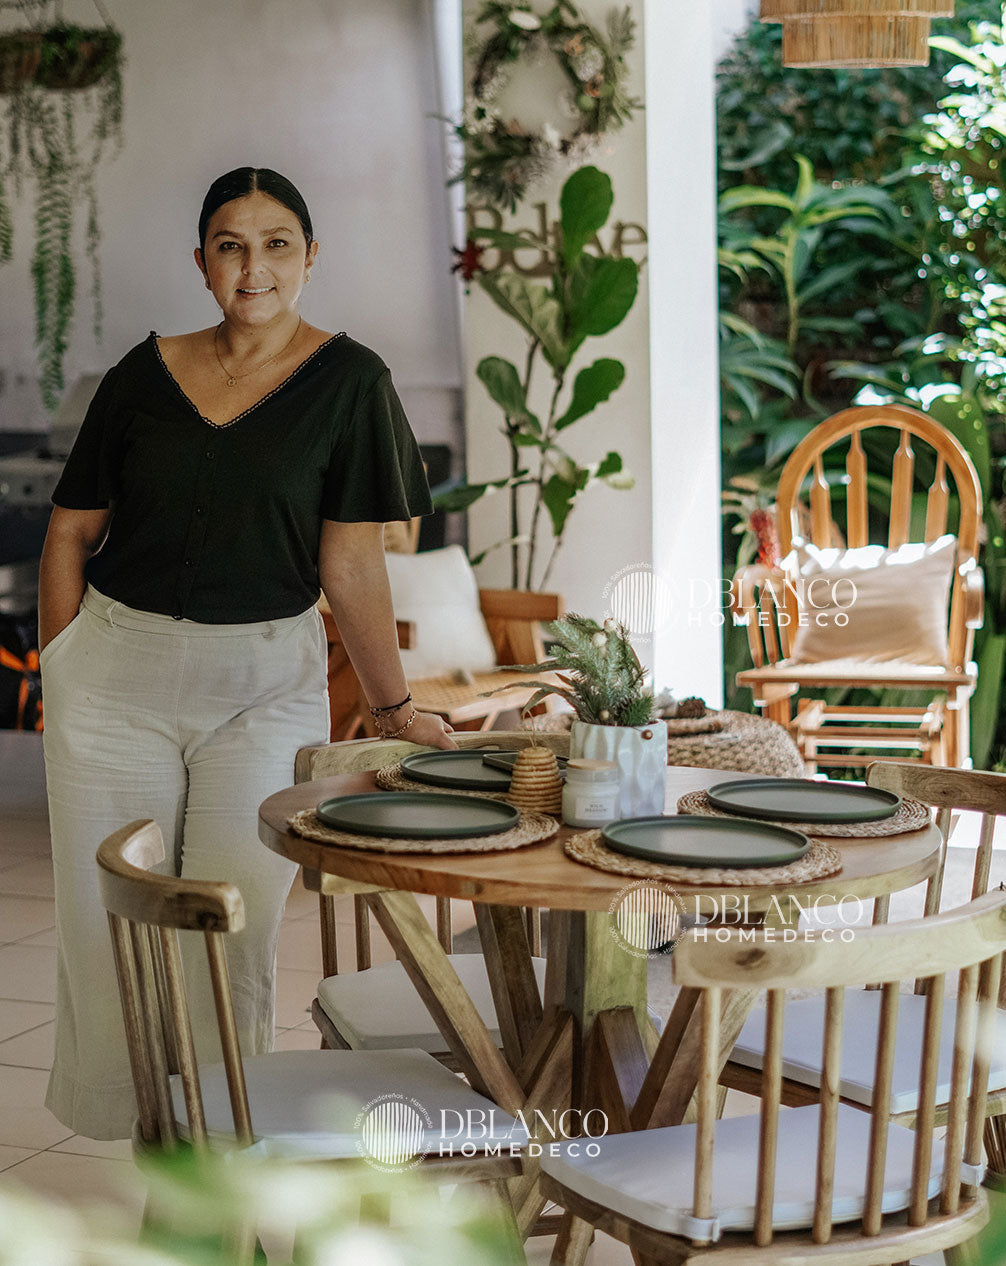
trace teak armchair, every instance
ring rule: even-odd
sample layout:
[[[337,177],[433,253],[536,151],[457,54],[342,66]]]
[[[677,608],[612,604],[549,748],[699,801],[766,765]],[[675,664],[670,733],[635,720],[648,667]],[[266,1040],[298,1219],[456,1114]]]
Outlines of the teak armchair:
[[[409,681],[416,710],[437,713],[455,728],[488,730],[503,712],[520,708],[534,695],[526,674],[498,671],[466,675],[463,681],[447,676]],[[537,663],[546,657],[539,624],[558,619],[564,612],[560,595],[516,590],[480,589],[480,605],[499,664]],[[332,741],[377,734],[357,677],[325,599],[320,604],[328,645],[328,674]],[[409,623],[398,621],[399,646],[409,649],[414,634]],[[482,693],[509,685],[511,689],[484,699]]]
[[[819,548],[847,546],[853,550],[870,544],[870,502],[867,491],[887,479],[888,470],[869,470],[864,434],[892,428],[899,438],[890,473],[890,496],[886,544],[891,551],[918,539],[931,544],[948,531],[949,509],[956,509],[956,553],[947,624],[948,657],[945,663],[922,664],[875,657],[865,663],[851,638],[840,656],[803,663],[791,657],[800,616],[798,595],[782,570],[756,565],[739,569],[732,584],[732,608],[736,620],[746,625],[753,667],[737,673],[737,684],[751,688],[757,708],[792,730],[808,765],[854,766],[867,764],[874,757],[850,755],[850,749],[909,750],[930,764],[965,765],[969,759],[969,702],[978,675],[971,661],[974,631],[982,623],[983,587],[977,557],[983,498],[975,467],[957,438],[923,413],[902,405],[851,407],[820,423],[793,451],[782,470],[777,491],[777,524],[782,557],[807,540]],[[929,701],[921,707],[836,707],[804,693],[832,687],[860,687],[925,692]],[[921,503],[913,443],[928,447],[934,473],[926,491],[923,529]],[[847,448],[838,475],[825,454],[837,447]],[[891,629],[898,627],[899,608],[891,605]],[[809,514],[801,503],[809,474]],[[845,519],[845,542],[836,525],[836,516]],[[798,713],[792,716],[792,701],[799,692]]]

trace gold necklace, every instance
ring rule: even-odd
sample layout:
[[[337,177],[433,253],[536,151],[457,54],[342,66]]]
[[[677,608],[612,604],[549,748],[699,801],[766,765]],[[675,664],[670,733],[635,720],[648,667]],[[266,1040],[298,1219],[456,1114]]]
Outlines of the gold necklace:
[[[218,350],[218,336],[223,323],[216,327],[214,333],[214,352],[219,365],[226,378],[226,385],[233,388],[238,381],[259,371],[271,363],[288,350],[297,336],[303,323],[303,319],[301,316],[292,336],[284,346],[262,363],[250,370],[239,374],[232,374],[224,365]]]

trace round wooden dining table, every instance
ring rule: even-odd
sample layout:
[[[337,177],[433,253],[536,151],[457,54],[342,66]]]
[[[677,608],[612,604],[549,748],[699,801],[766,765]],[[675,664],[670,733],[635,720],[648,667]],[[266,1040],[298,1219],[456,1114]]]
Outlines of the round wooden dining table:
[[[289,827],[290,816],[327,798],[375,790],[373,772],[342,775],[299,784],[270,796],[260,807],[260,838],[267,847],[304,867],[306,884],[317,891],[362,893],[432,1015],[457,1063],[472,1085],[508,1111],[567,1108],[604,1111],[611,1131],[669,1125],[688,1119],[699,1067],[698,1025],[690,1023],[697,998],[683,989],[659,1034],[646,1010],[646,953],[631,953],[612,931],[612,908],[632,880],[578,863],[565,854],[562,846],[574,829],[562,826],[552,839],[508,853],[398,854],[314,842]],[[703,913],[728,890],[731,902],[744,901],[755,922],[785,922],[794,896],[801,904],[880,899],[928,879],[938,867],[942,840],[933,824],[916,831],[881,837],[829,838],[841,856],[842,872],[827,878],[782,887],[674,885],[677,895]],[[417,893],[473,901],[503,1044],[498,1048],[415,899]],[[666,813],[674,813],[679,796],[751,774],[676,767],[668,769]],[[547,975],[542,998],[533,973],[524,908],[548,909]],[[721,1024],[722,1060],[726,1059],[754,1003],[755,994],[736,991],[727,998]],[[532,1217],[533,1197],[529,1186],[527,1218]]]

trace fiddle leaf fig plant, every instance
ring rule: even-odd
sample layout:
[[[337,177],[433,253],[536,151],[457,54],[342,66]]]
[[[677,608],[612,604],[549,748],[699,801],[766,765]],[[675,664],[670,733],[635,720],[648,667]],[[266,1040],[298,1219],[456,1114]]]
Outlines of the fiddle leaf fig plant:
[[[581,463],[566,449],[561,434],[609,399],[623,382],[626,368],[617,358],[601,357],[572,374],[573,360],[588,339],[606,335],[623,321],[636,300],[639,267],[633,259],[601,253],[596,236],[610,216],[614,196],[610,178],[592,165],[575,170],[561,189],[558,241],[526,231],[516,233],[483,227],[471,230],[476,255],[479,247],[536,248],[549,272],[547,283],[508,270],[472,272],[481,290],[518,326],[526,341],[522,369],[501,355],[484,357],[475,373],[503,415],[501,430],[509,449],[509,473],[503,478],[455,487],[435,498],[437,509],[463,511],[491,491],[506,490],[509,498],[509,534],[500,544],[510,548],[511,585],[528,589],[545,587],[579,496],[598,481],[617,488],[631,488],[634,482],[618,452],[610,451],[593,463]],[[552,531],[550,548],[543,542],[546,519]],[[546,374],[535,373],[543,363]]]

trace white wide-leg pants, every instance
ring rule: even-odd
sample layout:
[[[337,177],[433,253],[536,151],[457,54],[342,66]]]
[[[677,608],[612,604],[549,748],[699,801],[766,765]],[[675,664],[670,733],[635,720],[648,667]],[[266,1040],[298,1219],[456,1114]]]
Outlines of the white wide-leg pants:
[[[242,1050],[251,1055],[272,1049],[276,936],[296,867],[265,848],[257,838],[257,809],[262,799],[292,782],[296,749],[328,738],[324,630],[317,610],[270,622],[232,625],[201,624],[131,609],[88,588],[78,616],[43,651],[44,742],[54,864],[58,950],[56,1051],[46,1104],[59,1119],[82,1135],[100,1139],[128,1137],[136,1111],[107,922],[99,897],[95,853],[100,840],[134,819],[153,818],[164,833],[167,872],[189,878],[235,881],[243,894],[247,918],[246,929],[226,938]],[[201,961],[201,935],[181,933],[183,960],[193,1002],[193,1020],[200,1057],[219,1058],[212,1004]]]

